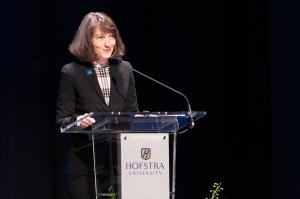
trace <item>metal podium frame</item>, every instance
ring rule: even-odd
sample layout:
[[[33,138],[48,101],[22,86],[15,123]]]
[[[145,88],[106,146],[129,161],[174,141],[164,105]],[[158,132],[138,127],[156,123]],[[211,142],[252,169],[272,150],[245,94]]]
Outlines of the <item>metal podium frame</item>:
[[[94,175],[95,195],[96,199],[99,197],[108,197],[119,196],[119,193],[99,193],[97,182],[96,160],[95,141],[95,137],[98,134],[105,134],[107,135],[127,133],[167,133],[173,135],[173,145],[172,170],[171,187],[169,184],[170,190],[170,198],[175,199],[176,168],[176,151],[177,135],[186,132],[193,126],[190,125],[207,114],[205,111],[195,111],[191,112],[118,112],[101,112],[89,113],[80,119],[68,125],[60,128],[61,133],[73,133],[88,134],[91,138],[92,143],[93,159]],[[88,116],[93,117],[96,122],[88,129],[82,129],[76,124],[81,120]],[[111,151],[110,146],[109,148],[110,158],[112,158]],[[112,174],[111,174],[111,181],[113,178]],[[111,138],[107,140],[111,142]],[[112,168],[110,168],[111,172],[112,172]]]

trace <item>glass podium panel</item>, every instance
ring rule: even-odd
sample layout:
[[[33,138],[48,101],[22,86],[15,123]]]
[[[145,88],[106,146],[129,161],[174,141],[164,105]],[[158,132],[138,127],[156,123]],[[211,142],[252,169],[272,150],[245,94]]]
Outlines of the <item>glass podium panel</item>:
[[[83,148],[92,154],[95,197],[97,199],[103,198],[112,199],[128,199],[122,196],[122,180],[121,175],[122,159],[134,150],[140,162],[145,162],[141,157],[140,150],[150,150],[155,152],[156,146],[151,147],[151,137],[156,137],[160,133],[163,140],[167,138],[168,141],[164,147],[169,148],[168,155],[162,158],[167,159],[169,171],[168,170],[169,182],[168,199],[175,199],[176,159],[176,152],[177,134],[185,132],[194,126],[194,122],[206,115],[206,111],[194,112],[120,112],[106,113],[102,112],[90,113],[85,116],[81,120],[89,116],[95,119],[95,123],[90,128],[82,129],[77,125],[78,121],[72,123],[61,128],[61,133],[68,133],[81,134],[85,134],[90,138],[90,142]],[[133,150],[129,147],[125,151],[122,147],[122,142],[126,142],[127,136],[129,140],[131,135],[137,136],[140,142],[144,144],[146,148],[141,147]],[[108,165],[106,170],[101,170],[103,162],[103,156],[106,156],[104,165]],[[103,178],[108,178],[105,185],[101,184]],[[103,146],[105,148],[106,154],[103,154]],[[107,189],[100,189],[105,186]],[[143,199],[148,199],[146,195]],[[127,178],[123,181],[128,182]],[[155,154],[152,155],[154,159]],[[158,185],[153,184],[154,187]],[[134,198],[133,196],[128,198]]]
[[[142,113],[128,112],[108,113],[100,112],[94,113],[90,113],[85,117],[89,116],[94,118],[96,122],[92,126],[92,128],[86,129],[82,129],[76,125],[78,121],[76,121],[60,129],[62,133],[105,133],[131,133],[137,132],[160,133],[177,132],[182,129],[188,127],[191,121],[195,121],[205,116],[207,112],[203,111],[201,112],[154,112]],[[84,117],[80,119],[84,119]]]

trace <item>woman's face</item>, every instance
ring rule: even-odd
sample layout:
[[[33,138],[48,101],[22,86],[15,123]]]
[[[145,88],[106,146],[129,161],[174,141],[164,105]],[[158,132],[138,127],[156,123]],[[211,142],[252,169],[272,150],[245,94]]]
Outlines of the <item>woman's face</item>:
[[[113,35],[112,33],[104,33],[99,30],[99,28],[96,28],[93,34],[92,38],[92,42],[95,52],[98,56],[100,61],[105,61],[109,58],[110,58],[113,52],[114,48],[116,44],[116,40]]]

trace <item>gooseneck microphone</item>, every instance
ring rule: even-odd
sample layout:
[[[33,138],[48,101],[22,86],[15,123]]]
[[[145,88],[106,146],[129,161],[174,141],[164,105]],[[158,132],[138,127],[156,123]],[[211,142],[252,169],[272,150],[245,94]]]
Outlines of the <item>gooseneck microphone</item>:
[[[189,124],[190,122],[189,128],[192,129],[195,125],[192,112],[191,106],[188,99],[185,94],[159,81],[139,71],[135,69],[130,65],[129,66],[128,62],[123,62],[126,67],[131,69],[131,70],[144,77],[147,78],[152,81],[172,91],[182,96],[186,101],[188,108],[188,114]]]

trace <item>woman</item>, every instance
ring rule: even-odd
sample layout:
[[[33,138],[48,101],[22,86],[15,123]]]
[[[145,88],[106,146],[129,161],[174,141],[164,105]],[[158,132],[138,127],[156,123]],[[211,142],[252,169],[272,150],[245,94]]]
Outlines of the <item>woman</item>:
[[[62,67],[57,101],[56,114],[56,121],[59,126],[64,126],[77,120],[81,115],[91,112],[134,112],[138,111],[138,107],[135,84],[133,73],[128,62],[122,60],[122,56],[124,55],[125,47],[118,30],[113,20],[107,14],[100,12],[91,12],[84,17],[78,29],[72,42],[69,47],[69,51],[77,58],[77,60]],[[92,152],[90,146],[91,141],[88,136],[81,134],[72,134],[72,143],[67,163],[66,172],[69,192],[72,199],[86,199],[95,198],[93,175]],[[101,160],[96,160],[104,163],[97,168],[98,172],[103,172],[103,177],[106,171],[107,149],[105,143],[102,143]],[[92,117],[88,117],[77,123],[82,129],[89,128],[95,121]],[[104,190],[108,188],[104,186],[105,179],[98,184],[104,185],[98,189]]]

